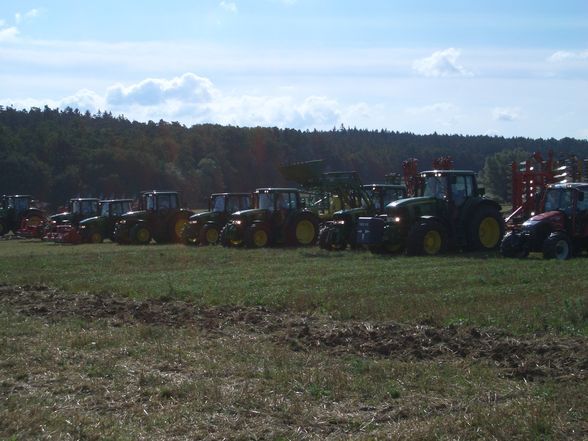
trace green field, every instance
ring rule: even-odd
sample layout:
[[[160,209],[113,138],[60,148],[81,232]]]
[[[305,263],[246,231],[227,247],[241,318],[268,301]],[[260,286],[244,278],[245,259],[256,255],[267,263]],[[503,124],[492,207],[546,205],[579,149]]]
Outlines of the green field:
[[[506,260],[495,255],[473,254],[431,258],[383,257],[360,252],[329,253],[316,248],[251,250],[165,246],[126,247],[111,244],[67,246],[31,241],[7,240],[0,242],[0,392],[0,437],[18,439],[42,438],[65,439],[223,439],[380,439],[581,439],[588,436],[586,394],[588,311],[588,277],[586,257],[565,261],[544,261],[537,255],[525,260]]]

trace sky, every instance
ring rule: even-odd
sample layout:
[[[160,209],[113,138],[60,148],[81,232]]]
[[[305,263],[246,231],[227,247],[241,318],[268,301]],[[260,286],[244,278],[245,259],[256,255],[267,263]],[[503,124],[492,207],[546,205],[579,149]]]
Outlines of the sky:
[[[93,113],[104,110],[136,121],[177,121],[188,126],[201,123],[327,130],[337,127],[427,133],[588,139],[588,0],[571,0],[443,0],[193,0],[141,1],[5,0],[0,3],[0,105],[23,109],[34,107],[75,108]]]

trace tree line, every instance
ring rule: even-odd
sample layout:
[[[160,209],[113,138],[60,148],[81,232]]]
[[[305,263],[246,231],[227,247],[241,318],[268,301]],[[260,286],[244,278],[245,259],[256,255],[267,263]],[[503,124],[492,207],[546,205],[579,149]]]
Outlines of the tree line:
[[[369,130],[341,127],[328,131],[284,129],[265,127],[242,127],[201,124],[188,127],[176,122],[136,122],[107,112],[95,114],[82,113],[74,109],[33,108],[24,111],[0,106],[0,193],[30,194],[55,206],[74,196],[110,198],[135,196],[139,191],[149,189],[171,189],[181,191],[184,200],[190,207],[203,207],[210,192],[247,191],[260,187],[292,185],[279,174],[279,165],[315,159],[324,159],[328,170],[357,170],[366,183],[383,182],[386,174],[401,171],[401,164],[406,158],[418,157],[421,170],[430,168],[434,158],[450,154],[456,168],[482,170],[481,176],[489,189],[497,188],[496,194],[502,197],[501,182],[508,172],[508,161],[538,151],[546,152],[551,149],[559,154],[575,154],[588,158],[588,141],[566,138],[560,140],[431,134],[423,135],[386,130]],[[493,167],[491,172],[483,173],[488,166]]]

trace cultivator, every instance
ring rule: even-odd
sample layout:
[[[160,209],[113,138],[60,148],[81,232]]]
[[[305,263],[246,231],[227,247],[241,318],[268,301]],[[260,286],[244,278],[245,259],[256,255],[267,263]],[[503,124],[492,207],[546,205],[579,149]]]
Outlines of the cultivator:
[[[511,187],[512,213],[506,220],[510,229],[518,225],[538,212],[542,198],[548,185],[558,183],[581,182],[588,182],[588,159],[580,159],[574,155],[558,160],[554,159],[554,153],[550,150],[546,159],[543,158],[540,152],[536,152],[524,162],[512,162],[511,167]]]

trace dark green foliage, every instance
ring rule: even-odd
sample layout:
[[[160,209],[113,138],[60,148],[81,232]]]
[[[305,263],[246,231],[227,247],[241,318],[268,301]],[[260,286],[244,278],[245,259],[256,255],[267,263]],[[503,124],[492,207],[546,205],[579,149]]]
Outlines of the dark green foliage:
[[[433,159],[443,155],[452,155],[456,168],[480,170],[484,167],[486,158],[504,150],[528,152],[554,150],[560,154],[575,153],[588,158],[588,142],[566,138],[559,140],[450,135],[417,135],[383,130],[375,131],[340,128],[326,132],[257,127],[249,128],[204,124],[187,127],[175,122],[132,122],[122,117],[113,117],[109,112],[92,115],[68,108],[63,111],[51,108],[22,110],[0,107],[0,193],[29,193],[53,204],[61,204],[70,196],[119,197],[135,196],[138,191],[148,189],[179,189],[189,206],[203,207],[210,192],[247,191],[260,187],[288,185],[278,173],[278,166],[284,163],[314,159],[325,159],[329,170],[357,170],[362,176],[383,182],[385,173],[400,172],[402,161],[410,157],[419,157],[421,170],[430,168]],[[502,196],[500,173],[485,173],[485,185],[498,196]]]

